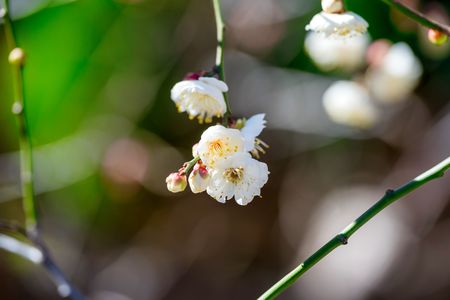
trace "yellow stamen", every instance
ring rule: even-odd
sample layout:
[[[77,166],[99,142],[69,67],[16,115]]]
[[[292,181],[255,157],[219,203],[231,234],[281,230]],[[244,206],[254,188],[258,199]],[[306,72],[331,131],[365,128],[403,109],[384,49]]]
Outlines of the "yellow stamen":
[[[242,179],[244,173],[244,169],[241,167],[237,168],[230,168],[226,170],[225,169],[224,176],[227,181],[231,182],[231,183],[235,184],[239,183]]]

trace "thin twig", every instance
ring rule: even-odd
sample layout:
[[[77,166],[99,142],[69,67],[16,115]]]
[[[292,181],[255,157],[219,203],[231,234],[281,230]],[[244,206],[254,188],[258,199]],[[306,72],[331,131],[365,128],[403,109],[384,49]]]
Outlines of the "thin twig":
[[[405,5],[400,1],[396,0],[380,0],[388,5],[398,10],[410,18],[414,20],[424,26],[428,28],[437,30],[441,32],[445,33],[450,36],[450,26],[436,21],[431,19],[424,14],[409,7]]]
[[[69,281],[51,257],[50,253],[45,244],[40,238],[38,228],[36,206],[34,195],[33,164],[31,139],[26,114],[26,108],[24,94],[23,68],[25,59],[23,50],[17,47],[13,23],[10,14],[10,0],[4,0],[4,7],[0,9],[0,16],[4,21],[4,28],[7,42],[10,53],[9,61],[12,67],[14,100],[12,111],[16,117],[19,129],[19,134],[21,187],[22,193],[22,201],[25,218],[25,228],[15,224],[6,222],[0,222],[0,229],[6,230],[18,233],[27,238],[34,245],[32,246],[12,237],[5,235],[1,235],[2,241],[0,248],[21,256],[36,264],[40,264],[45,267],[57,287],[58,292],[61,297],[76,300],[83,300],[84,298]]]
[[[273,299],[284,291],[306,272],[326,256],[338,247],[347,244],[349,238],[359,229],[370,220],[392,203],[408,194],[432,180],[443,176],[445,172],[450,168],[450,156],[434,167],[420,175],[411,181],[395,190],[388,190],[384,196],[370,208],[338,234],[297,267],[284,277],[257,299],[262,300]]]
[[[220,0],[212,0],[214,9],[215,19],[217,31],[217,45],[216,56],[215,69],[217,72],[221,81],[225,81],[224,59],[225,37],[225,29],[226,29],[222,14]],[[228,125],[228,119],[231,114],[231,110],[227,95],[227,93],[224,93],[224,97],[227,109],[224,116],[223,120],[224,126]]]
[[[16,118],[19,129],[20,163],[21,162],[20,172],[21,176],[21,186],[23,203],[23,207],[25,215],[26,230],[31,234],[36,234],[37,230],[37,216],[34,198],[33,171],[32,152],[32,148],[25,107],[23,76],[23,57],[21,63],[11,63],[13,75],[14,101],[12,110]],[[12,51],[17,48],[14,30],[9,10],[9,0],[5,0],[3,11],[4,27],[9,50]]]

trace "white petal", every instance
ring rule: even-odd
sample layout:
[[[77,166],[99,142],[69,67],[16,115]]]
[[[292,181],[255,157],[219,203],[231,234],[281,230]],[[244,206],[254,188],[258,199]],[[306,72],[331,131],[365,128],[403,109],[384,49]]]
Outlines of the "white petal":
[[[227,92],[228,91],[228,87],[226,83],[213,77],[200,77],[199,80],[200,81],[212,86],[216,87],[218,89],[223,92]]]
[[[348,72],[352,72],[362,66],[365,62],[365,55],[370,39],[368,34],[357,35],[350,39],[340,39],[330,38],[315,32],[309,32],[306,37],[305,42],[305,50],[317,66],[324,71],[331,71],[337,69]]]
[[[250,151],[254,149],[255,143],[255,138],[260,135],[264,128],[265,128],[266,120],[264,120],[265,116],[265,114],[258,114],[253,116],[246,121],[245,125],[241,130],[242,135],[244,136],[245,142],[245,151]]]

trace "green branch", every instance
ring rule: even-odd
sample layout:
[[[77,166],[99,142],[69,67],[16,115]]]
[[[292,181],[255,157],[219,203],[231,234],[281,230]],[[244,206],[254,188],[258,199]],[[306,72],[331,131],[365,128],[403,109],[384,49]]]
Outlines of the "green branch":
[[[395,190],[388,190],[384,196],[370,208],[338,234],[297,267],[284,277],[257,299],[261,300],[272,299],[284,291],[300,277],[317,263],[339,246],[347,244],[348,240],[355,232],[389,205],[427,183],[432,180],[444,176],[444,174],[450,167],[450,156],[434,167],[420,175],[411,181]]]
[[[437,30],[441,32],[446,33],[450,37],[450,26],[441,23],[436,21],[432,20],[428,17],[422,13],[415,10],[403,4],[397,0],[380,0],[388,5],[398,10],[410,18],[414,20],[420,24],[428,28]]]
[[[26,114],[24,94],[23,73],[23,69],[25,57],[23,50],[17,47],[13,24],[11,18],[9,10],[9,0],[4,0],[3,14],[5,34],[10,53],[9,60],[12,67],[13,79],[13,88],[14,102],[12,107],[12,111],[16,117],[17,122],[19,129],[19,136],[20,158],[21,170],[20,168],[21,180],[22,200],[25,217],[26,229],[30,234],[37,234],[37,215],[34,196],[33,171],[32,148]]]
[[[212,0],[214,9],[215,19],[217,31],[217,46],[216,55],[215,68],[218,74],[221,81],[225,81],[224,58],[225,38],[224,40],[225,32],[225,23],[224,23],[221,9],[221,5],[220,0]],[[227,108],[227,110],[224,116],[224,125],[228,125],[228,118],[231,113],[231,110],[227,95],[227,93],[224,93],[224,97]]]

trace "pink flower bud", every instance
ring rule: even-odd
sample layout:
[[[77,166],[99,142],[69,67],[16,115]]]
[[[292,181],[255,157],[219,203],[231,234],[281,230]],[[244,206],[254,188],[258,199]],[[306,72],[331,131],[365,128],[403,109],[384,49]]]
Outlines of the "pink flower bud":
[[[369,65],[374,66],[378,66],[382,64],[385,57],[388,53],[392,45],[390,41],[382,39],[381,39],[372,43],[368,48],[366,52],[366,59]]]
[[[207,186],[209,185],[210,177],[209,173],[206,167],[206,166],[197,163],[194,167],[194,168],[189,177],[189,184],[191,189],[193,193],[200,193],[206,190]]]
[[[322,0],[321,3],[323,11],[327,13],[342,13],[344,10],[344,6],[342,0]]]
[[[436,45],[442,45],[447,42],[448,38],[448,36],[444,33],[434,29],[429,29],[428,32],[428,38],[430,42]]]
[[[179,173],[172,173],[166,178],[167,188],[171,193],[176,193],[184,191],[187,185],[187,182],[186,175],[182,175]]]

